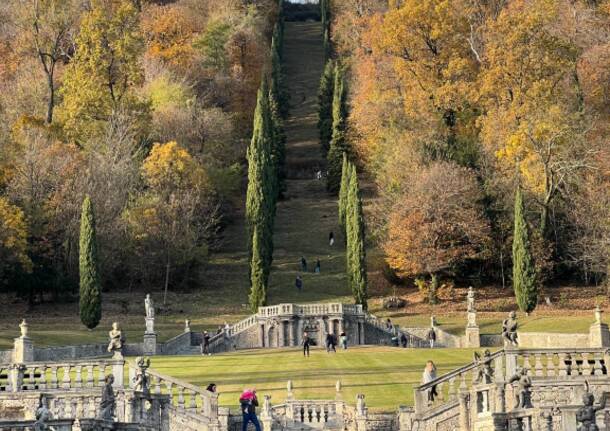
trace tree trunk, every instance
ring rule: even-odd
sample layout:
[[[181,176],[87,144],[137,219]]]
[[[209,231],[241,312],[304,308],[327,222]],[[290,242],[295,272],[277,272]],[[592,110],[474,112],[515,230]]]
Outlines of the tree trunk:
[[[51,72],[48,76],[48,80],[49,94],[47,110],[46,119],[46,124],[51,124],[53,119],[54,101],[55,97],[54,96],[55,92],[53,75]]]
[[[168,251],[167,255],[166,266],[165,276],[164,293],[163,303],[164,307],[166,305],[166,301],[169,281],[170,267],[171,262],[170,261],[170,256]]]

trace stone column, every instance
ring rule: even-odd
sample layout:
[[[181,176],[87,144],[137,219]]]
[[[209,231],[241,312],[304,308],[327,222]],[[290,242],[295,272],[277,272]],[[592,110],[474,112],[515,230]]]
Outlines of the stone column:
[[[318,326],[319,324],[318,339],[318,345],[320,346],[324,346],[325,342],[326,329],[325,324],[325,320],[321,317],[317,320],[319,321]]]
[[[505,349],[506,367],[506,371],[505,375],[507,378],[507,380],[512,376],[516,374],[517,368],[517,349],[507,346]]]
[[[469,431],[469,421],[468,400],[469,394],[466,389],[460,389],[459,394],[459,431]]]
[[[117,360],[113,362],[112,368],[112,372],[114,379],[113,388],[118,389],[123,388],[124,380],[124,371],[125,361],[121,359],[122,360]]]
[[[284,320],[280,320],[277,327],[278,333],[278,338],[277,336],[278,342],[278,347],[284,347],[286,346],[285,341],[285,322]]]
[[[339,321],[339,333],[341,333],[345,331],[344,326],[344,320],[343,318],[339,318],[338,323]]]
[[[289,342],[289,346],[294,346],[296,345],[295,340],[295,324],[294,319],[287,320],[288,328]]]
[[[21,336],[14,339],[13,360],[14,363],[20,364],[34,361],[34,349],[32,341],[28,336],[28,325],[25,319],[19,324],[21,332]]]
[[[590,326],[589,337],[589,347],[610,347],[610,334],[609,330],[608,325],[602,322],[602,311],[598,305],[595,311],[595,322]]]
[[[146,328],[143,339],[143,353],[146,355],[156,355],[157,351],[157,335],[154,329],[154,317],[146,317],[145,320]]]
[[[265,347],[265,334],[264,325],[263,323],[259,323],[258,328],[258,347],[261,347],[259,348]]]

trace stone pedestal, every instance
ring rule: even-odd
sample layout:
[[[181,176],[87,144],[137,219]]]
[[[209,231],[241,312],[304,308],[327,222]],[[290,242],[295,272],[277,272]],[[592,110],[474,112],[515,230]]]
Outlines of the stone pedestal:
[[[146,317],[145,320],[146,328],[145,333],[148,334],[153,334],[155,333],[154,326],[154,318],[150,317]]]
[[[122,389],[124,384],[124,370],[125,360],[117,360],[112,366],[112,373],[114,377],[114,382],[112,386],[116,389]]]
[[[474,348],[480,348],[480,330],[478,326],[467,326],[465,332],[465,337],[466,345],[463,347]]]
[[[590,347],[610,347],[610,334],[608,325],[600,322],[595,322],[590,328],[589,334],[590,340]]]
[[[153,333],[146,333],[144,334],[143,343],[143,351],[144,355],[156,355],[157,353],[157,334]]]
[[[517,370],[517,356],[518,350],[513,347],[509,347],[505,347],[506,355],[505,353],[506,363],[506,376],[507,380],[516,374]]]
[[[25,363],[34,361],[34,349],[32,341],[28,336],[22,336],[14,339],[13,360],[14,363]]]

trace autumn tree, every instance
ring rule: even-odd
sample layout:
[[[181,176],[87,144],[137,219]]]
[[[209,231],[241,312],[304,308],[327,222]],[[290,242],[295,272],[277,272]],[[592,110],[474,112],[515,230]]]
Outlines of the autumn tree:
[[[142,35],[139,29],[139,14],[133,3],[127,0],[112,2],[101,0],[93,0],[91,9],[82,18],[79,33],[76,39],[76,51],[66,73],[66,77],[61,92],[63,99],[60,111],[67,135],[80,142],[85,142],[89,139],[98,136],[113,112],[121,111],[131,114],[135,121],[143,122],[147,115],[147,106],[138,97],[135,88],[143,82],[143,75],[139,61],[144,47]]]
[[[471,171],[446,162],[436,162],[411,177],[411,184],[398,199],[388,215],[387,239],[383,246],[388,264],[401,276],[411,277],[420,275],[447,274],[455,273],[456,268],[469,260],[484,257],[489,239],[489,227],[480,203],[482,195],[479,187]]]
[[[0,196],[0,283],[5,283],[20,270],[24,272],[31,272],[32,268],[32,263],[28,253],[28,247],[27,238],[28,234],[27,225],[23,211],[19,208],[13,205],[4,197]]]
[[[53,121],[54,108],[56,104],[57,78],[57,71],[60,66],[69,61],[73,44],[75,28],[82,9],[79,2],[72,0],[36,0],[18,1],[12,0],[12,6],[16,24],[20,30],[20,46],[30,55],[36,58],[46,78],[47,94],[47,104],[45,120],[48,125]]]
[[[345,238],[346,236],[346,224],[349,188],[349,184],[351,172],[352,164],[349,159],[346,153],[343,153],[342,169],[341,176],[341,181],[339,193],[338,212],[339,223]]]
[[[141,171],[145,184],[143,192],[137,196],[124,212],[123,217],[127,223],[136,252],[142,259],[141,271],[154,280],[162,279],[165,304],[173,270],[191,265],[204,263],[207,257],[209,241],[213,239],[217,223],[217,207],[207,174],[201,165],[183,148],[173,141],[163,144],[156,143],[142,165]]]
[[[95,220],[94,212],[89,197],[85,196],[82,207],[80,236],[79,259],[80,287],[79,308],[81,321],[87,328],[92,329],[96,327],[101,319],[102,310],[101,287],[98,259]]]
[[[514,292],[520,310],[527,313],[533,311],[536,306],[538,291],[536,281],[536,272],[530,248],[529,236],[522,195],[518,186],[515,196],[514,220],[513,243],[513,271],[512,275]]]

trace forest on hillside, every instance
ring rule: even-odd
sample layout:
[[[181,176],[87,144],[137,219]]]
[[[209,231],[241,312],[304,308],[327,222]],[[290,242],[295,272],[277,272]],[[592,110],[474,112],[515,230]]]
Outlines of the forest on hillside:
[[[201,282],[201,271],[219,239],[219,231],[229,220],[242,197],[246,152],[261,74],[269,64],[271,35],[278,11],[277,0],[173,0],[6,0],[0,6],[0,196],[0,290],[16,294],[32,302],[47,297],[57,299],[77,291],[79,276],[79,229],[83,200],[89,195],[94,212],[99,271],[105,289],[124,289],[140,285],[188,286]]]
[[[326,99],[333,66],[345,74],[350,96],[346,151],[370,174],[379,195],[368,209],[368,227],[383,251],[391,280],[420,277],[421,284],[438,276],[471,283],[476,280],[506,285],[511,282],[514,229],[523,229],[520,244],[531,252],[538,285],[569,281],[602,285],[610,269],[610,2],[599,0],[323,0],[333,52],[320,87],[321,104]],[[328,150],[331,125],[327,122],[326,139],[322,130],[323,152]],[[514,213],[526,221],[514,221]]]

